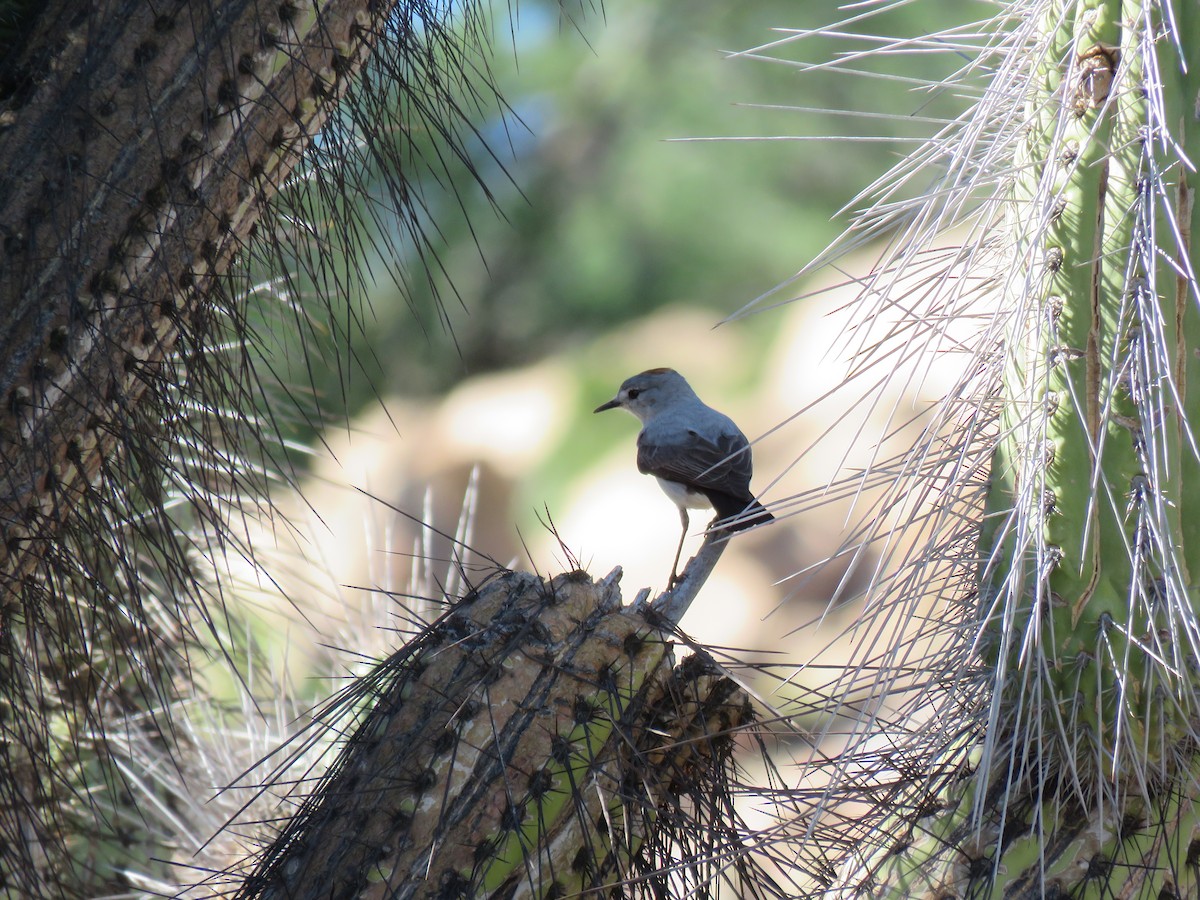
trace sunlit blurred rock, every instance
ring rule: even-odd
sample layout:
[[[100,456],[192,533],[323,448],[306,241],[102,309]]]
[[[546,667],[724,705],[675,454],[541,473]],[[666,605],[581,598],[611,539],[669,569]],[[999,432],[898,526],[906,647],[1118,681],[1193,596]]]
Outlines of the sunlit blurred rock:
[[[432,431],[420,439],[435,442],[436,452],[450,454],[456,458],[485,460],[507,478],[520,478],[552,451],[575,415],[574,404],[577,398],[576,379],[569,367],[561,361],[551,361],[526,369],[469,379],[447,396],[435,414]]]

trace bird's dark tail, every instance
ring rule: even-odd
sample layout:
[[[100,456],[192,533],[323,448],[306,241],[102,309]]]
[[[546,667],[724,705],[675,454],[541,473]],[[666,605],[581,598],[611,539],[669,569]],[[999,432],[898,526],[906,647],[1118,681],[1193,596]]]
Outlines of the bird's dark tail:
[[[741,498],[728,494],[713,492],[706,494],[716,511],[720,527],[732,532],[742,530],[774,520],[774,516],[755,498]]]

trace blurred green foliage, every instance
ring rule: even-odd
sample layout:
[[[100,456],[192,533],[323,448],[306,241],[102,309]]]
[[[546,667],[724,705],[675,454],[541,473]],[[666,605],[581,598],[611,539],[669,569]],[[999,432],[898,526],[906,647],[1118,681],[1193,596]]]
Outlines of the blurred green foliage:
[[[427,169],[416,192],[417,222],[432,240],[418,255],[402,215],[377,209],[370,214],[393,242],[364,252],[369,302],[340,340],[350,342],[356,373],[340,362],[293,373],[323,396],[344,395],[352,412],[379,394],[423,395],[442,391],[462,378],[574,348],[604,329],[669,303],[709,307],[717,320],[791,275],[842,229],[834,214],[906,151],[905,138],[931,133],[930,116],[957,115],[962,99],[925,93],[907,81],[852,79],[833,71],[801,73],[800,63],[873,46],[841,40],[834,52],[824,36],[766,51],[775,61],[727,54],[778,41],[781,27],[811,28],[841,19],[836,3],[608,0],[602,10],[523,0],[482,25],[493,41],[487,72],[503,100],[497,103],[464,86],[461,107],[474,110],[478,131],[465,139],[467,155],[448,154],[432,137],[416,131],[397,137],[412,144],[402,152]],[[913,36],[971,16],[977,4],[936,0],[875,15],[869,31]],[[944,53],[929,57],[873,53],[854,67],[937,80],[953,68]],[[889,136],[895,141],[776,140],[676,142],[680,138],[830,135]],[[913,113],[912,123],[782,109],[778,106]],[[407,273],[401,288],[390,275],[397,270]]]

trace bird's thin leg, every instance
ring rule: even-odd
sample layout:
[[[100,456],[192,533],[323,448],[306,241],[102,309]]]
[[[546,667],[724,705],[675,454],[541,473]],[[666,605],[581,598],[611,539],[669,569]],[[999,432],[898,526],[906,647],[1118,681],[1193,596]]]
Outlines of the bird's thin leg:
[[[677,569],[683,546],[690,524],[689,514],[686,507],[680,507],[680,514],[682,530],[680,540],[674,560],[671,575],[668,584],[668,589],[672,588],[678,580]]]

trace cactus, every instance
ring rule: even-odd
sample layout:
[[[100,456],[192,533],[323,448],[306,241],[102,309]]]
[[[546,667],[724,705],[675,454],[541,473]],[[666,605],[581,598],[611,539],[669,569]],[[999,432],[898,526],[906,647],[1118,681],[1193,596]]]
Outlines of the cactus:
[[[1014,4],[973,34],[989,35],[976,60],[956,75],[982,85],[978,103],[893,174],[892,186],[924,164],[943,168],[935,188],[911,201],[884,203],[861,216],[863,230],[900,233],[869,282],[871,290],[928,312],[909,341],[945,341],[957,316],[977,316],[971,362],[947,399],[936,405],[915,449],[877,468],[926,486],[927,503],[904,524],[920,539],[888,556],[855,629],[877,629],[906,611],[923,610],[925,659],[913,664],[913,636],[903,630],[828,688],[827,711],[847,714],[847,696],[870,693],[846,750],[834,761],[815,760],[811,768],[831,783],[810,789],[825,810],[796,812],[814,838],[801,860],[813,883],[834,896],[944,897],[1187,896],[1195,892],[1198,781],[1197,583],[1188,495],[1200,458],[1192,422],[1200,344],[1200,302],[1193,247],[1197,74],[1200,19],[1193,3],[1045,2]],[[851,801],[871,802],[871,811],[850,827],[834,813]],[[965,243],[935,255],[935,244],[955,224],[967,232]],[[883,526],[874,525],[866,542],[892,547]],[[965,30],[925,38],[921,47],[963,36]],[[882,510],[898,495],[886,490]]]
[[[0,895],[25,898],[116,895],[140,879],[169,880],[165,864],[177,837],[154,830],[150,808],[169,809],[176,799],[149,796],[125,751],[135,746],[178,764],[189,748],[180,711],[191,701],[193,664],[215,648],[228,648],[230,623],[215,573],[228,558],[254,558],[234,510],[250,517],[270,506],[270,487],[292,477],[275,423],[257,418],[251,402],[269,383],[249,351],[255,298],[307,315],[295,300],[304,280],[324,276],[330,318],[355,295],[353,278],[327,274],[340,263],[339,240],[352,245],[367,226],[344,208],[334,240],[321,230],[326,198],[367,193],[366,176],[322,170],[320,156],[340,154],[351,170],[402,152],[384,132],[427,129],[455,144],[456,106],[441,102],[470,82],[472,36],[421,2],[152,3],[122,0],[80,3],[22,4],[4,17],[19,33],[0,61],[0,253],[0,770]],[[286,261],[283,290],[251,290],[250,274],[263,260]],[[403,210],[408,188],[398,175],[387,181],[387,203]],[[449,49],[466,82],[446,83],[439,54]]]
[[[254,862],[234,895],[240,898],[392,897],[564,897],[600,891],[640,895],[679,894],[725,882],[742,896],[751,896],[770,881],[740,838],[748,831],[732,802],[734,738],[753,721],[752,701],[702,653],[675,665],[661,604],[622,606],[617,572],[596,584],[580,571],[547,581],[526,573],[503,573],[452,605],[443,617],[354,684],[319,716],[320,729],[345,733],[344,715],[352,714],[354,725],[325,774]]]

